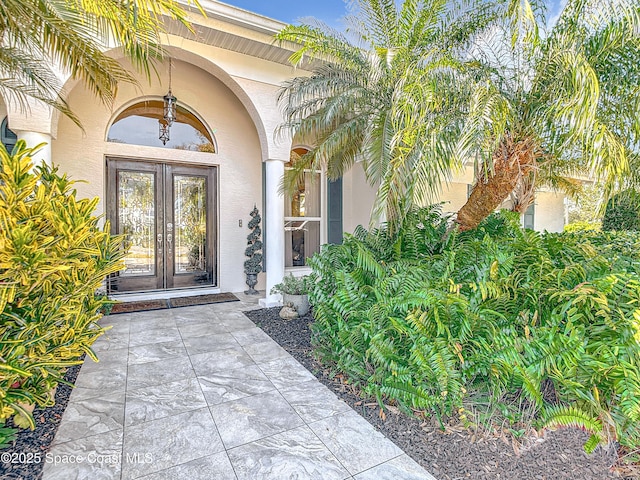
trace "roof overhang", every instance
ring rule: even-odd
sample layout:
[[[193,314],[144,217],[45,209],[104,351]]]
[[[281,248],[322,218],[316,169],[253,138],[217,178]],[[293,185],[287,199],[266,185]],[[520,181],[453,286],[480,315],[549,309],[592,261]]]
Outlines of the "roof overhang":
[[[206,17],[193,5],[189,5],[186,0],[179,0],[189,13],[188,17],[194,32],[190,32],[186,26],[179,22],[170,20],[165,23],[166,33],[198,42],[284,65],[290,65],[289,58],[298,47],[294,44],[289,42],[280,43],[274,39],[275,34],[288,25],[287,24],[249,11],[214,0],[199,0]],[[299,67],[303,69],[310,66],[306,64]]]

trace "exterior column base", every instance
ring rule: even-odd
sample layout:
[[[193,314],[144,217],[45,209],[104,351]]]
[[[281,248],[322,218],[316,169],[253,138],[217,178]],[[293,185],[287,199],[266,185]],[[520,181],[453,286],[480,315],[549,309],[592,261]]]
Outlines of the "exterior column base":
[[[259,299],[259,305],[263,308],[269,308],[273,307],[282,306],[283,305],[281,297],[281,295],[269,295],[264,298]]]

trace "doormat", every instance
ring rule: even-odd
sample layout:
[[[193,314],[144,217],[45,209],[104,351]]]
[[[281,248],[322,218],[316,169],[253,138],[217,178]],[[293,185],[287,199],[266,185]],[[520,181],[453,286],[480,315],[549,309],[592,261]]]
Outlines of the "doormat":
[[[184,297],[177,297],[169,299],[170,308],[174,308],[208,304],[240,301],[236,296],[231,293],[221,293],[219,294],[213,294]]]
[[[231,293],[222,293],[218,294],[210,294],[193,296],[177,297],[166,299],[148,300],[118,303],[114,304],[110,313],[111,314],[129,313],[191,306],[219,303],[240,301],[236,296]]]

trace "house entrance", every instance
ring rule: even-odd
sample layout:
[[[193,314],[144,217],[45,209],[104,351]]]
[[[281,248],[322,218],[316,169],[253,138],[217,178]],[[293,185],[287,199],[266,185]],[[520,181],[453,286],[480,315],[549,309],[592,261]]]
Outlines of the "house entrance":
[[[216,167],[190,166],[123,159],[107,159],[107,210],[113,234],[124,235],[128,253],[124,260],[125,268],[108,280],[110,292],[142,291],[217,285],[216,271],[215,226],[217,171]]]

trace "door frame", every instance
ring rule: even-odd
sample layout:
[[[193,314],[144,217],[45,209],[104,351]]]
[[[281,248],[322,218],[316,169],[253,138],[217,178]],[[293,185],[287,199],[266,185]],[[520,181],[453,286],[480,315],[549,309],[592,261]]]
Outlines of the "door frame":
[[[166,232],[164,228],[169,214],[162,208],[156,208],[156,228],[153,239],[158,233],[158,224],[163,226],[163,255],[156,255],[156,274],[158,278],[155,287],[149,287],[148,276],[146,281],[137,282],[128,276],[128,283],[142,287],[122,291],[112,288],[112,282],[107,278],[107,290],[113,294],[132,294],[148,292],[166,292],[174,290],[195,289],[219,289],[220,244],[219,233],[219,165],[199,162],[182,162],[152,158],[128,157],[108,155],[105,158],[105,219],[110,220],[116,218],[117,210],[117,167],[110,167],[109,162],[116,162],[129,166],[131,171],[145,171],[154,172],[156,176],[156,188],[154,201],[156,205],[166,205],[168,198],[174,198],[172,175],[165,175],[165,166],[176,168],[179,176],[182,170],[185,175],[189,175],[189,170],[194,169],[195,176],[198,169],[208,168],[206,176],[208,182],[207,197],[206,201],[207,207],[208,242],[212,250],[211,257],[211,282],[204,285],[167,285],[169,277],[176,278],[180,276],[168,271],[169,266],[173,268],[175,258],[170,263],[166,261]],[[117,226],[116,222],[111,222],[111,234],[117,234]],[[165,198],[159,200],[160,188]],[[171,194],[166,190],[171,188]]]

